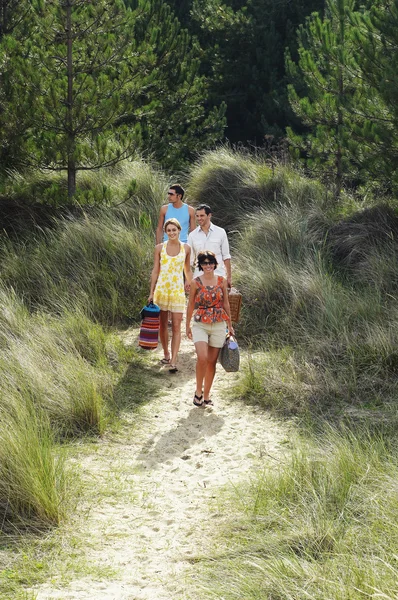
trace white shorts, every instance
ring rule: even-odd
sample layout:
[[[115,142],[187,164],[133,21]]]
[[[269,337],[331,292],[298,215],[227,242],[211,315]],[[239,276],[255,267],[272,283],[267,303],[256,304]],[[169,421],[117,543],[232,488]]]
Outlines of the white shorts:
[[[221,348],[224,344],[226,336],[227,328],[225,321],[212,323],[195,322],[194,320],[192,327],[192,336],[194,343],[201,342],[206,342],[210,347]]]

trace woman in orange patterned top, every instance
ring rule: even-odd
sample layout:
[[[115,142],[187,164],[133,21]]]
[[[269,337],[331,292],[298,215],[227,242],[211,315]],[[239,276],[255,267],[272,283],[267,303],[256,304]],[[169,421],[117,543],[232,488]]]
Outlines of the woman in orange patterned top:
[[[219,352],[225,342],[227,328],[230,334],[234,334],[231,318],[226,278],[213,274],[218,264],[215,254],[210,251],[203,251],[198,253],[198,269],[204,273],[191,281],[186,317],[186,335],[194,341],[197,356],[196,371],[196,389],[193,402],[196,406],[209,406],[214,404],[210,398],[210,391],[214,379]],[[191,330],[191,320],[194,313],[194,322]]]
[[[177,219],[171,218],[165,222],[164,228],[169,240],[155,246],[154,265],[152,272],[150,293],[148,301],[153,300],[160,308],[160,324],[159,335],[164,354],[161,363],[169,366],[169,371],[173,373],[177,372],[177,359],[181,338],[181,326],[183,314],[185,310],[185,299],[183,273],[184,271],[187,287],[192,280],[192,272],[190,266],[190,247],[179,240],[181,226]],[[169,310],[171,314],[172,328],[171,354],[169,350],[168,315]]]

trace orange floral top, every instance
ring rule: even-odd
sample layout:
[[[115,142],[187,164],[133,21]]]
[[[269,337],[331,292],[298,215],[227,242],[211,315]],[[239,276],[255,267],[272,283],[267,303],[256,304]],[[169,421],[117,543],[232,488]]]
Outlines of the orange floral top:
[[[198,285],[198,289],[195,298],[195,302],[194,309],[196,310],[193,321],[205,323],[213,323],[217,322],[228,321],[228,316],[223,307],[223,282],[224,278],[222,276],[218,276],[216,286],[204,286],[200,277],[193,279]]]

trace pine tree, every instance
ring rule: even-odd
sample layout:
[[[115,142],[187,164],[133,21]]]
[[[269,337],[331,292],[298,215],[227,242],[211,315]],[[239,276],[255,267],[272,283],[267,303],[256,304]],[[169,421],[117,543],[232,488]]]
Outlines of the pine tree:
[[[225,104],[220,100],[216,106],[209,106],[208,97],[208,79],[200,73],[202,52],[198,44],[181,25],[168,5],[161,0],[152,0],[150,9],[145,11],[145,27],[141,27],[141,32],[136,31],[136,38],[144,44],[152,44],[153,60],[150,84],[143,86],[140,93],[135,96],[131,111],[122,121],[126,123],[136,123],[138,119],[142,126],[142,134],[143,146],[166,168],[179,167],[193,158],[200,151],[211,146],[223,136],[225,125]],[[134,6],[133,2],[126,0],[127,4]]]
[[[364,13],[355,14],[353,20],[357,42],[357,49],[356,58],[361,67],[362,74],[369,87],[369,92],[358,107],[361,119],[355,128],[355,134],[363,145],[367,146],[369,157],[365,166],[369,174],[377,181],[382,184],[385,191],[394,192],[398,189],[398,106],[397,102],[398,94],[398,0],[387,1],[372,2],[371,9]]]
[[[309,130],[308,134],[300,135],[296,134],[288,127],[288,135],[291,145],[300,151],[305,158],[307,165],[333,182],[335,198],[339,197],[344,182],[357,175],[361,149],[353,138],[354,108],[363,91],[359,70],[354,58],[354,47],[352,26],[350,19],[355,7],[354,0],[327,0],[324,19],[316,12],[308,19],[306,25],[300,28],[299,34],[298,64],[294,63],[288,52],[286,60],[288,70],[295,83],[288,86],[289,98],[292,108]]]
[[[284,137],[286,124],[298,123],[290,107],[287,95],[287,81],[284,55],[287,46],[294,57],[297,51],[297,39],[296,32],[298,28],[313,11],[318,11],[321,15],[325,4],[324,0],[277,0],[247,0],[247,16],[249,20],[249,26],[247,34],[250,41],[250,52],[245,58],[247,65],[247,101],[251,109],[250,120],[247,124],[247,128],[257,132],[256,139],[257,143],[261,143],[265,136],[273,135],[277,138]]]
[[[233,142],[249,142],[261,145],[266,135],[284,136],[286,123],[298,122],[291,110],[287,98],[284,53],[286,45],[295,53],[296,47],[296,29],[313,10],[323,10],[324,0],[226,0],[187,0],[183,2],[176,0],[166,0],[189,33],[197,38],[203,51],[200,72],[208,80],[209,102],[218,107],[221,102],[227,103],[227,138]]]
[[[30,36],[23,46],[27,57],[24,64],[19,87],[20,103],[30,117],[30,126],[26,134],[26,160],[29,165],[56,171],[67,171],[68,197],[72,197],[76,191],[76,175],[79,170],[95,169],[101,166],[112,165],[130,154],[139,131],[118,131],[118,143],[115,143],[115,120],[126,111],[125,93],[134,83],[134,77],[143,66],[137,67],[137,60],[133,55],[134,45],[131,41],[132,22],[131,16],[121,1],[40,0],[32,3],[33,11],[30,27]]]
[[[0,144],[0,171],[4,173],[7,169],[21,165],[23,153],[24,137],[25,132],[29,125],[29,117],[25,110],[20,110],[20,104],[18,90],[20,85],[25,85],[22,76],[24,58],[23,43],[29,36],[29,31],[27,25],[31,12],[31,3],[26,0],[0,0]]]
[[[13,33],[18,26],[25,21],[30,9],[29,4],[20,0],[0,0],[0,41],[5,37],[3,36]]]
[[[178,22],[168,9],[164,10],[161,0],[139,0],[129,7],[121,0],[36,0],[32,5],[34,11],[30,26],[31,35],[23,47],[26,58],[21,66],[18,90],[18,103],[29,116],[29,127],[26,133],[26,164],[46,169],[67,172],[68,198],[75,196],[77,172],[111,166],[133,154],[137,149],[156,150],[157,156],[171,162],[200,147],[207,141],[219,138],[223,130],[223,108],[211,112],[205,109],[206,90],[202,80],[196,77],[198,67],[194,48],[189,49],[189,35],[180,31]],[[197,137],[202,127],[203,139]],[[15,108],[8,106],[10,116]]]

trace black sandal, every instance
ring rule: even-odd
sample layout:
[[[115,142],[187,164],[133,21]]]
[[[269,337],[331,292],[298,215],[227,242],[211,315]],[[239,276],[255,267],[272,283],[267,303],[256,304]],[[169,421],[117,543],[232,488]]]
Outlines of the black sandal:
[[[212,400],[210,398],[209,400],[204,400],[203,403],[205,406],[214,406],[214,404]]]
[[[195,393],[193,401],[193,404],[198,407],[204,406],[203,405],[203,393],[201,396],[197,396],[197,394]]]

